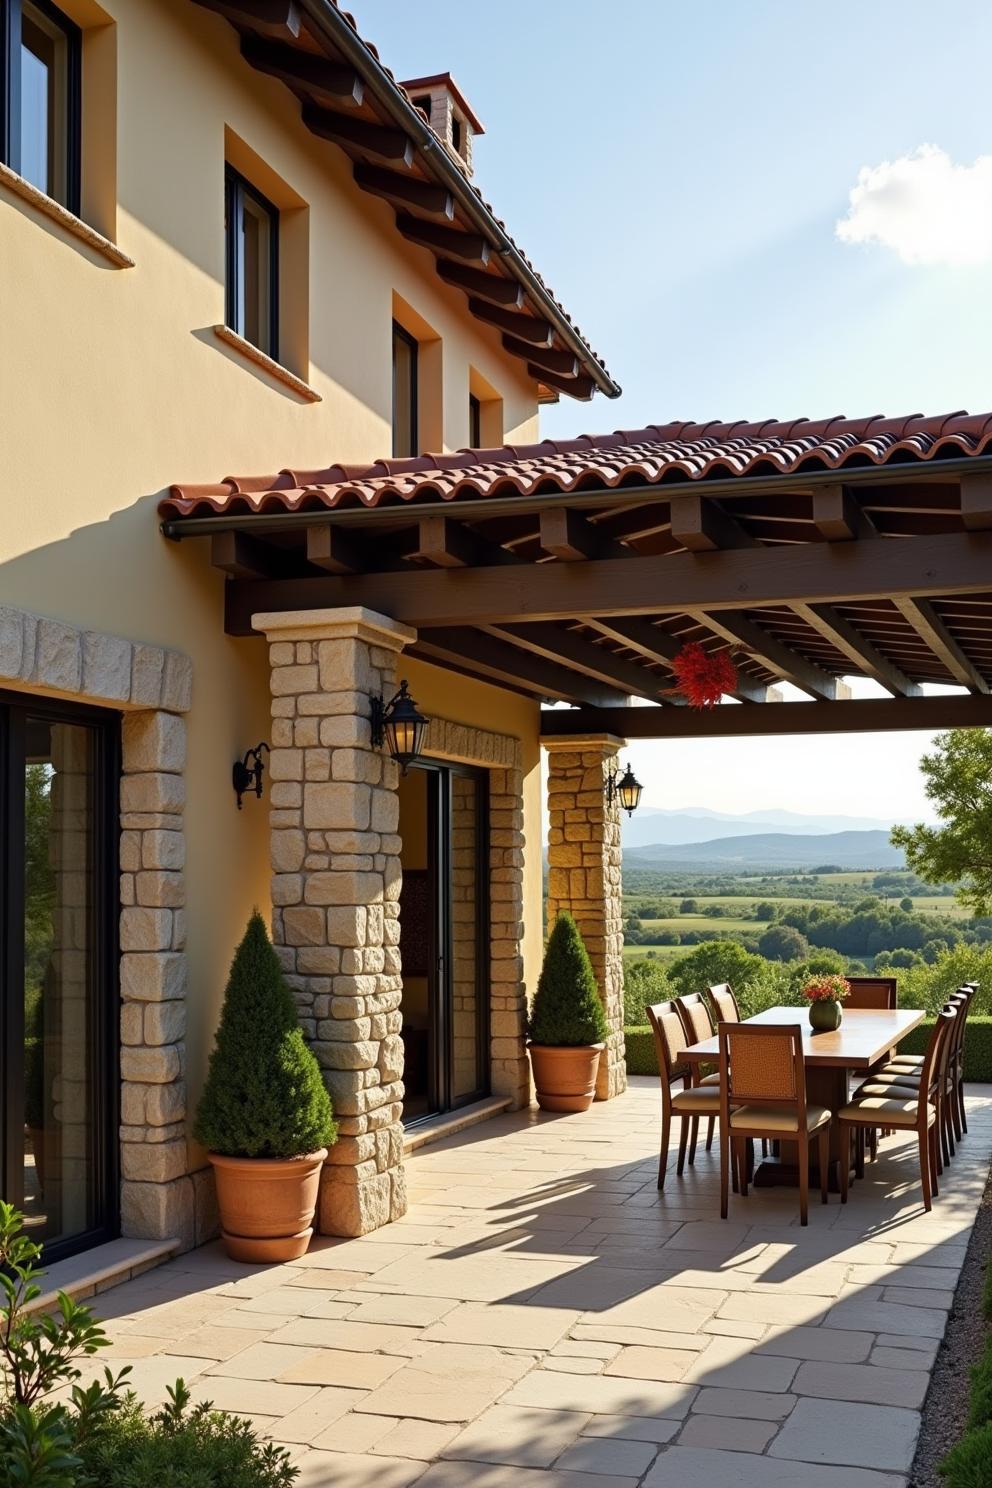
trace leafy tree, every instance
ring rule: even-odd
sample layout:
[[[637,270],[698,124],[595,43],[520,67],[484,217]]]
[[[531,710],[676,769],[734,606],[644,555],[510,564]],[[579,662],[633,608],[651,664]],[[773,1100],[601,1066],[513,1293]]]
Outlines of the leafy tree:
[[[684,915],[693,915],[698,913],[698,903],[696,899],[692,898],[686,898],[681,901],[679,912]]]
[[[805,957],[809,948],[806,938],[794,927],[784,924],[773,924],[763,933],[758,942],[758,953],[771,961],[788,961]]]
[[[919,765],[926,781],[925,791],[943,825],[932,827],[922,824],[893,828],[891,842],[905,851],[908,864],[926,883],[957,882],[959,900],[979,916],[992,913],[992,731],[985,729],[955,729],[936,735],[934,751],[923,756]]]
[[[672,994],[664,968],[658,962],[644,959],[629,963],[624,969],[624,1026],[640,1026],[647,1023],[646,1006],[667,1000]]]
[[[284,977],[260,914],[255,910],[232,963],[221,1018],[193,1133],[206,1148],[227,1156],[275,1158],[299,1157],[330,1144],[337,1137],[330,1100],[314,1055],[304,1041],[292,993]]]
[[[896,948],[888,953],[888,965],[893,968],[906,968],[921,964],[923,958],[915,951],[905,948]]]
[[[673,989],[673,995],[688,995],[710,985],[729,982],[739,995],[763,979],[768,971],[767,964],[760,956],[749,953],[743,946],[732,940],[708,940],[697,946],[693,951],[670,962],[667,969],[668,980]]]
[[[577,1047],[600,1043],[606,1039],[608,1030],[593,968],[580,932],[571,914],[560,913],[549,938],[530,1016],[528,1034],[534,1044],[558,1047]]]
[[[775,905],[769,901],[762,901],[756,905],[753,912],[754,918],[758,921],[770,921],[775,917],[776,909]]]
[[[901,910],[908,913],[914,909],[912,897],[905,896],[899,900],[899,906]]]

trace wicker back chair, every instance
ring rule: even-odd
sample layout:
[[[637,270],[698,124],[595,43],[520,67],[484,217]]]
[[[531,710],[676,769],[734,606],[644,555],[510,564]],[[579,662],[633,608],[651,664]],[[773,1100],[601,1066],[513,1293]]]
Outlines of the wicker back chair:
[[[653,1032],[661,1085],[662,1101],[662,1126],[657,1186],[663,1189],[667,1165],[671,1118],[676,1114],[681,1120],[677,1175],[682,1176],[685,1164],[687,1140],[691,1130],[692,1142],[689,1158],[690,1167],[694,1161],[699,1118],[702,1114],[712,1121],[719,1112],[720,1100],[719,1088],[716,1080],[693,1086],[694,1069],[681,1056],[690,1043],[697,1041],[687,1036],[683,1022],[675,1002],[667,1001],[646,1008]]]
[[[830,1109],[807,1101],[802,1024],[720,1023],[718,1029],[720,1056],[720,1082],[721,1218],[728,1218],[730,1143],[738,1144],[737,1165],[743,1196],[747,1194],[747,1165],[742,1148],[755,1137],[797,1142],[801,1225],[808,1224],[809,1147],[811,1134],[817,1133],[822,1202],[827,1203]]]

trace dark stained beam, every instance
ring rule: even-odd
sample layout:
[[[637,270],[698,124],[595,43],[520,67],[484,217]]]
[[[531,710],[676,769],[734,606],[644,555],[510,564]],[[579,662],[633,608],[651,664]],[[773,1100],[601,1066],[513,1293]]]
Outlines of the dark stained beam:
[[[369,552],[365,541],[354,534],[325,524],[306,528],[306,555],[310,563],[330,574],[345,575],[365,572],[369,564]]]
[[[824,539],[830,542],[846,542],[861,538],[877,537],[878,533],[870,517],[863,510],[851,492],[841,485],[829,485],[816,488],[812,495],[812,513],[814,525]]]
[[[848,700],[826,708],[809,703],[782,702],[774,706],[725,705],[709,710],[644,707],[555,710],[542,713],[542,739],[547,740],[589,733],[610,733],[631,739],[705,738],[709,739],[882,732],[992,726],[992,696],[946,695],[930,697]]]
[[[880,652],[864,635],[832,606],[795,604],[792,608],[796,614],[852,661],[859,672],[864,672],[899,696],[909,697],[921,695],[920,685],[911,681],[901,669]]]
[[[623,689],[609,686],[547,658],[524,650],[498,637],[465,628],[451,627],[429,632],[418,638],[416,649],[419,653],[442,664],[468,669],[486,680],[527,690],[537,696],[572,703],[623,707],[628,696]]]
[[[550,624],[528,625],[499,626],[488,632],[552,661],[559,661],[605,685],[615,688],[629,695],[660,701],[664,690],[664,681],[652,672],[566,628]]]
[[[437,273],[447,284],[461,288],[472,295],[508,309],[520,309],[525,301],[524,289],[515,281],[493,274],[489,274],[464,264],[440,258],[436,264]]]
[[[640,617],[604,619],[583,616],[583,622],[621,644],[638,651],[647,658],[669,667],[683,647],[683,641],[675,638]],[[769,688],[738,672],[738,685],[732,694],[737,700],[759,703],[768,701]],[[678,697],[673,697],[672,702],[679,702]]]
[[[697,617],[700,623],[735,645],[739,645],[777,675],[822,701],[832,701],[838,697],[838,680],[796,652],[744,615],[727,612],[715,614],[700,612]]]
[[[593,524],[581,513],[572,508],[557,506],[548,508],[540,513],[540,545],[547,552],[561,561],[571,562],[608,557],[622,558],[630,555],[629,550]]]
[[[434,514],[420,519],[416,547],[410,551],[409,557],[428,561],[440,568],[474,567],[480,564],[513,564],[521,562],[516,556],[452,519]]]
[[[478,319],[514,335],[516,339],[526,342],[530,347],[551,348],[555,331],[548,322],[529,315],[521,314],[489,302],[483,298],[470,297],[469,310]]]
[[[299,37],[301,29],[301,13],[297,0],[193,0],[200,6],[226,18],[236,26],[249,28],[261,34],[280,40],[291,41]]]
[[[355,150],[388,164],[408,167],[412,165],[414,153],[412,141],[401,130],[353,118],[313,105],[304,105],[302,113],[305,126],[315,134],[338,145],[348,151]]]
[[[480,234],[460,231],[456,228],[427,222],[406,214],[398,214],[397,219],[397,228],[404,237],[420,246],[460,258],[467,262],[484,266],[488,263],[491,250],[489,244]]]
[[[957,683],[979,693],[989,693],[989,685],[949,631],[931,603],[919,597],[893,596],[896,607],[928,647],[940,660]]]
[[[671,531],[676,541],[691,552],[706,552],[729,549],[756,548],[759,543],[715,504],[695,492],[673,496],[670,501]]]
[[[367,577],[298,579],[281,585],[259,582],[230,585],[228,624],[232,634],[250,634],[252,612],[362,604],[418,627],[457,624],[481,625],[533,621],[569,620],[586,613],[601,616],[720,611],[796,603],[852,603],[874,599],[925,598],[988,592],[992,570],[992,533],[954,534],[923,540],[885,541],[603,559],[583,563],[495,566],[465,570],[406,572]]]
[[[559,377],[569,379],[579,377],[580,365],[576,356],[570,351],[534,346],[514,336],[504,332],[502,339],[503,348],[512,355],[525,358],[531,363],[545,372],[553,373]]]
[[[559,374],[528,360],[527,370],[529,375],[536,380],[579,401],[590,401],[596,389],[592,379],[584,376],[568,377]],[[523,352],[516,352],[515,355],[523,355]],[[507,338],[504,337],[504,346]]]
[[[454,214],[454,200],[444,187],[417,177],[390,170],[384,167],[356,162],[353,171],[356,182],[365,191],[392,203],[410,207],[452,221]]]
[[[246,61],[255,69],[278,79],[294,89],[301,89],[318,104],[331,108],[360,106],[363,100],[364,88],[362,81],[351,68],[290,45],[249,33],[241,36],[241,52]]]
[[[238,532],[215,533],[211,539],[211,565],[237,579],[275,578],[288,572],[284,554],[247,534]]]
[[[971,475],[965,474],[961,479],[961,509],[963,522],[967,530],[976,531],[992,529],[992,475],[985,473],[976,473]]]

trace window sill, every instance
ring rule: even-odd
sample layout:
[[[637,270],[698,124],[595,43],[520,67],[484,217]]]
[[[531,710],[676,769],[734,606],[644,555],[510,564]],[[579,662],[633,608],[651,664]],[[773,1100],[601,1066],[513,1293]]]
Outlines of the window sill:
[[[309,384],[226,325],[216,325],[212,328],[217,338],[297,394],[302,399],[311,403],[322,402],[322,396]]]
[[[61,227],[64,231],[100,254],[117,268],[133,268],[135,262],[115,244],[45,193],[4,164],[0,163],[0,186],[21,199]]]

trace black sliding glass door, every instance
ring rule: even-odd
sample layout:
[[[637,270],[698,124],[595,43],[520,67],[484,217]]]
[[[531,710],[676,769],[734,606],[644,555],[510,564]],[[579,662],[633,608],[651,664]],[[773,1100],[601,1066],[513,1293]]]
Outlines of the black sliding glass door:
[[[118,1064],[117,915],[117,804],[119,720],[112,714],[0,693],[0,937],[2,1101],[2,1194],[26,1213],[28,1228],[51,1261],[116,1234]]]
[[[400,783],[400,830],[403,841],[403,884],[400,909],[405,1059],[404,1119],[407,1124],[466,1104],[488,1093],[488,865],[486,773],[468,768],[419,762]]]

